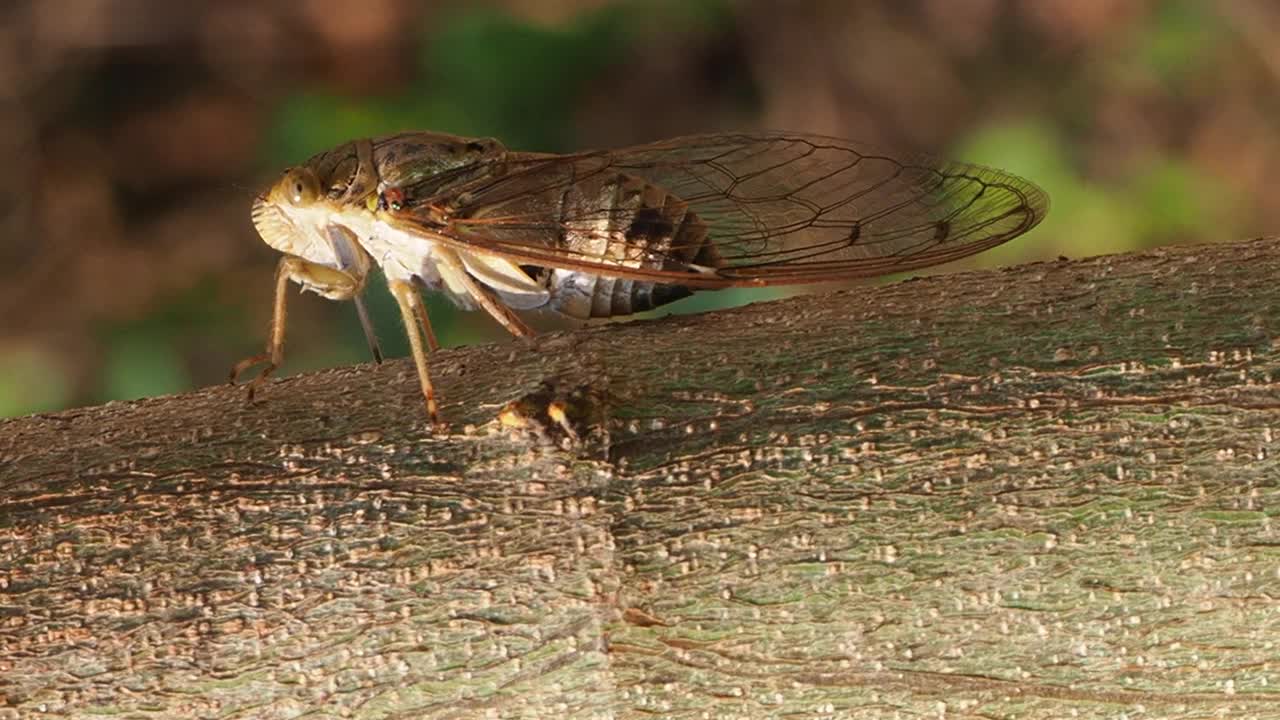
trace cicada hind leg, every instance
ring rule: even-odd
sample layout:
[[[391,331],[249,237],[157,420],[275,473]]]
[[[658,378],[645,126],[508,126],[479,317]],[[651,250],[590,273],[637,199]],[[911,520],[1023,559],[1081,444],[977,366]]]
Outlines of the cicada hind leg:
[[[428,347],[432,351],[439,349],[426,310],[416,286],[410,280],[390,279],[387,284],[399,306],[429,417],[436,427],[443,428],[444,424],[440,420],[434,388],[430,378],[427,356]],[[515,313],[504,305],[468,274],[464,265],[453,253],[442,248],[437,248],[436,255],[440,271],[447,274],[510,332],[516,336],[528,337],[535,334]]]
[[[439,248],[436,252],[438,268],[442,273],[446,273],[483,309],[509,332],[514,336],[523,338],[532,337],[535,333],[515,312],[504,304],[480,283],[471,276],[461,258],[455,253],[447,249]]]
[[[389,279],[388,286],[400,309],[425,402],[428,416],[432,424],[438,428],[443,427],[439,414],[433,386],[430,379],[426,355],[428,345],[432,351],[439,348],[420,294],[410,281],[395,279]]]

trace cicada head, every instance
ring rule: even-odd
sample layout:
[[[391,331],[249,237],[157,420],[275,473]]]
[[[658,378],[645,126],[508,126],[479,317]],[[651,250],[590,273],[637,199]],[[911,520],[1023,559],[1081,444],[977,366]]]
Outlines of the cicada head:
[[[333,267],[340,267],[328,235],[329,219],[332,213],[331,204],[322,192],[320,180],[311,168],[305,165],[289,169],[268,189],[257,197],[253,204],[251,214],[254,225],[264,242],[278,251],[305,259],[311,262]]]

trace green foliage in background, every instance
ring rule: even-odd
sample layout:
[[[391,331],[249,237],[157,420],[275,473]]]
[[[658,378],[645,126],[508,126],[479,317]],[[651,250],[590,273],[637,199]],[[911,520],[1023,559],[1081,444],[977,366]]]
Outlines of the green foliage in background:
[[[263,156],[272,167],[289,165],[346,140],[410,129],[427,129],[469,136],[495,136],[511,148],[556,152],[573,150],[572,115],[585,88],[602,81],[647,29],[660,22],[664,33],[721,26],[732,20],[727,0],[667,0],[655,3],[621,2],[582,14],[560,28],[535,27],[488,8],[463,11],[427,30],[417,77],[401,94],[386,98],[340,96],[320,90],[284,99]]]
[[[1149,69],[1169,90],[1184,87],[1206,68],[1205,59],[1213,55],[1219,43],[1228,41],[1231,35],[1211,9],[1213,4],[1190,0],[1167,0],[1157,5],[1155,20],[1140,30],[1132,47],[1138,60],[1132,67]]]
[[[1171,238],[1203,238],[1230,232],[1231,199],[1181,159],[1155,155],[1142,158],[1132,169],[1125,183],[1109,187],[1088,181],[1059,134],[1042,122],[980,128],[955,149],[956,158],[1001,168],[1031,179],[1050,193],[1050,212],[1039,229],[981,255],[985,264],[1005,264],[1030,256],[1063,255],[1076,258],[1129,251],[1168,243]],[[1052,246],[1045,244],[1051,239],[1057,242]]]
[[[61,367],[55,354],[33,345],[19,345],[0,348],[0,417],[9,417],[64,408],[74,397],[68,370]]]
[[[413,129],[429,129],[471,136],[497,135],[511,146],[556,149],[567,143],[568,114],[583,82],[590,80],[619,45],[618,30],[604,20],[582,21],[575,27],[557,30],[537,29],[492,12],[475,12],[446,23],[426,44],[420,73],[404,94],[387,98],[341,97],[320,90],[286,99],[279,110],[277,122],[266,147],[266,158],[272,166],[285,166],[349,139]]]
[[[158,304],[153,312],[135,321],[102,326],[96,330],[106,350],[100,378],[94,393],[98,401],[142,398],[185,391],[192,386],[191,368],[203,367],[208,360],[207,343],[218,349],[236,346],[238,328],[244,319],[227,312],[236,309],[235,304],[217,301],[219,285],[217,278],[207,277],[196,283],[186,291],[170,297],[166,302]]]
[[[280,99],[259,155],[263,177],[349,139],[412,129],[429,129],[471,136],[495,136],[512,148],[561,152],[577,149],[574,117],[588,93],[599,91],[620,67],[632,67],[657,38],[668,40],[692,33],[729,39],[736,31],[733,0],[625,0],[588,11],[556,28],[534,26],[491,9],[468,9],[430,19],[407,86],[391,96],[352,96],[314,87]],[[1218,79],[1210,62],[1233,37],[1208,4],[1189,0],[1163,1],[1142,26],[1115,28],[1115,43],[1094,46],[1085,71],[1050,97],[1060,105],[1035,116],[1013,114],[942,149],[954,158],[1009,170],[1042,185],[1051,195],[1051,213],[1039,229],[968,263],[988,266],[1059,255],[1077,257],[1126,251],[1176,240],[1237,237],[1244,229],[1231,226],[1237,209],[1219,184],[1185,160],[1138,148],[1103,182],[1083,154],[1099,132],[1094,114],[1108,92],[1211,107]],[[259,351],[267,330],[255,326],[263,308],[247,308],[236,295],[220,296],[219,279],[210,278],[194,291],[181,295],[134,322],[98,328],[102,351],[99,376],[81,381],[98,400],[123,399],[182,391],[196,378],[219,377],[229,348],[249,354]],[[0,417],[63,407],[84,393],[52,354],[34,346],[0,347]],[[307,342],[308,353],[287,355],[287,373],[369,360],[352,305],[324,303],[309,295],[303,302],[321,304],[332,321],[330,342]],[[459,314],[439,295],[426,294],[433,325],[444,345],[467,344],[506,336],[483,313]],[[378,277],[365,294],[387,356],[408,354],[398,312]],[[789,293],[787,289],[701,293],[654,314],[698,312]],[[742,66],[737,84],[752,86],[752,67]],[[1027,69],[1032,82],[1046,82],[1046,68]]]

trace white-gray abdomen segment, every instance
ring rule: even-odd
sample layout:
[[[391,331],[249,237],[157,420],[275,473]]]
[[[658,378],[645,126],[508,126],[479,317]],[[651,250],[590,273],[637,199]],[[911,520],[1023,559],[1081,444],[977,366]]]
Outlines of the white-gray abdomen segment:
[[[570,317],[585,319],[595,316],[593,309],[597,283],[613,280],[576,271],[557,269],[551,273],[549,284],[551,295],[550,303],[551,309]]]
[[[564,315],[580,319],[620,316],[646,311],[662,305],[691,295],[692,291],[682,286],[658,284],[630,279],[600,276],[577,271],[557,269],[551,273],[549,282],[550,296],[548,307]]]

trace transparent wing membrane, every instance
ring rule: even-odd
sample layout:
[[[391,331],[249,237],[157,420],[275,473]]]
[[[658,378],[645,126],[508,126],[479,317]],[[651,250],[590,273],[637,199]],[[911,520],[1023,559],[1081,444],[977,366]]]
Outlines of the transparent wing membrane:
[[[560,156],[509,154],[500,171],[441,190],[440,186],[407,187],[406,202],[393,217],[460,247],[503,256],[521,263],[701,288],[822,282],[886,274],[941,264],[988,249],[1030,230],[1046,215],[1048,196],[1032,183],[999,170],[919,156],[890,156],[841,139],[789,134],[724,134],[680,138],[625,149]]]

